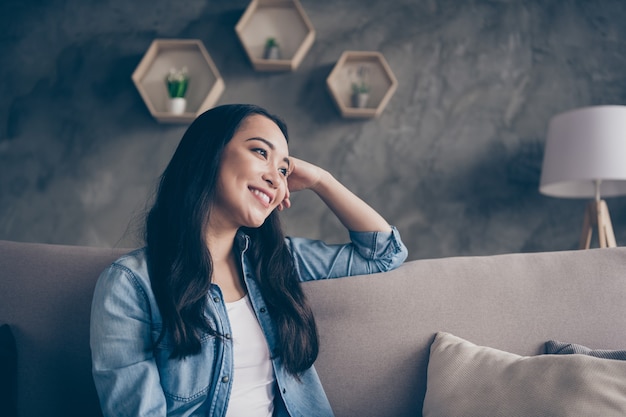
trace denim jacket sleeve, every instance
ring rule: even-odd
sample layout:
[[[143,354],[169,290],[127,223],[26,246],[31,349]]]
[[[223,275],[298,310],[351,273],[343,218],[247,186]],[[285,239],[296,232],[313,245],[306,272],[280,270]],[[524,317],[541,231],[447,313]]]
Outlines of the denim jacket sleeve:
[[[158,416],[162,417],[166,415],[166,403],[152,349],[152,320],[149,313],[154,309],[143,283],[130,269],[118,264],[113,264],[102,273],[95,288],[92,304],[90,331],[90,342],[92,353],[92,372],[100,400],[102,410],[105,417],[140,416]]]
[[[286,241],[292,255],[301,280],[305,281],[385,272],[396,268],[402,264],[408,255],[407,249],[401,240],[398,230],[392,226],[392,231],[388,233],[382,232],[350,232],[351,243],[332,245],[316,240],[288,237]]]

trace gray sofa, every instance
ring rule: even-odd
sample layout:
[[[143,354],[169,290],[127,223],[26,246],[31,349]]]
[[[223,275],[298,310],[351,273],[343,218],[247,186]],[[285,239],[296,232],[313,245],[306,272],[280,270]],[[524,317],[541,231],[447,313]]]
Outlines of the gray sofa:
[[[573,251],[452,258],[412,261],[389,273],[303,284],[316,314],[321,340],[321,352],[316,366],[337,417],[395,417],[420,416],[426,390],[429,350],[437,332],[446,331],[475,343],[522,355],[542,354],[544,342],[551,339],[573,342],[595,348],[626,349],[626,248]],[[18,409],[20,417],[100,416],[96,395],[91,379],[88,328],[91,294],[100,270],[126,250],[79,247],[0,241],[0,322],[11,325],[16,341],[18,358]]]

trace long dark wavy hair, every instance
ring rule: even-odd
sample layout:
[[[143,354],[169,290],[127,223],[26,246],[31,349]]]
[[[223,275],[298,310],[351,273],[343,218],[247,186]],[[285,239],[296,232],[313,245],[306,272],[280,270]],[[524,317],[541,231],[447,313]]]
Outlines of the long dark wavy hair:
[[[211,325],[204,313],[212,277],[213,264],[204,233],[209,220],[224,148],[247,117],[258,114],[273,120],[288,139],[286,123],[259,106],[244,104],[231,104],[210,109],[197,117],[184,134],[171,160],[161,177],[154,203],[147,216],[145,235],[148,265],[152,288],[163,319],[163,327],[159,340],[169,333],[174,345],[172,358],[183,358],[200,352],[202,336],[207,333],[217,338],[223,338]],[[312,312],[306,301],[291,257],[285,242],[278,215],[274,210],[261,227],[242,230],[250,237],[249,254],[257,267],[256,277],[269,312],[278,332],[280,356],[287,371],[296,377],[312,365],[318,354],[318,335]]]

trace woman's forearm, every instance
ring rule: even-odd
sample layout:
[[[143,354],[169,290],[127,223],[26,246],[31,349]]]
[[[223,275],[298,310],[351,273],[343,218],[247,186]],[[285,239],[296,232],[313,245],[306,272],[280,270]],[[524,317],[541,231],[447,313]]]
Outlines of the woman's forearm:
[[[348,230],[360,232],[371,232],[376,231],[387,232],[391,232],[391,228],[387,221],[375,210],[352,192],[342,184],[333,176],[329,172],[324,170],[318,182],[310,189],[318,195]]]

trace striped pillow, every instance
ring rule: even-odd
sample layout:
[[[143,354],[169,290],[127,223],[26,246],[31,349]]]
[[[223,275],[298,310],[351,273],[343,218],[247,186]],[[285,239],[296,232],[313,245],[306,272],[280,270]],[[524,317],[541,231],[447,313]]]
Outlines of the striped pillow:
[[[550,340],[545,343],[545,354],[581,354],[605,359],[626,360],[626,350],[619,350],[591,349],[582,345],[562,342],[554,340]]]

